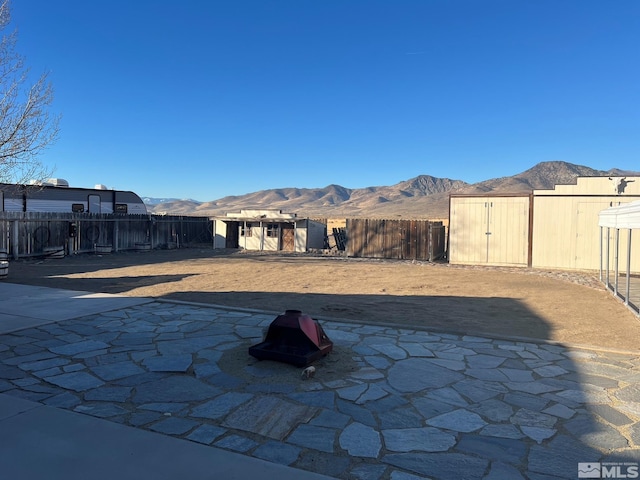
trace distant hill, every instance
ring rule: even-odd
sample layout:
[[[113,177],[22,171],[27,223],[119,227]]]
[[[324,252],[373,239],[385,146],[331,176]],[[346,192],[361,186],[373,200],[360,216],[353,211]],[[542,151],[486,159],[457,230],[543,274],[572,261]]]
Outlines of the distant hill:
[[[638,176],[640,172],[623,171],[615,168],[604,171],[560,161],[540,162],[530,169],[514,176],[497,178],[471,184],[462,181],[423,175],[389,186],[380,186],[352,189],[336,185],[313,189],[297,188],[285,188],[264,190],[240,196],[229,196],[208,202],[197,202],[193,200],[170,200],[153,204],[146,201],[148,209],[154,213],[206,216],[223,215],[228,212],[236,212],[242,209],[276,209],[296,213],[301,217],[326,218],[354,217],[435,219],[448,217],[449,194],[453,193],[468,194],[493,193],[526,193],[536,189],[552,189],[556,184],[574,184],[577,177],[600,176]]]
[[[195,200],[189,199],[166,198],[143,197],[142,200],[146,205],[151,206],[165,203],[180,202],[185,201],[183,202],[187,202],[202,203]]]

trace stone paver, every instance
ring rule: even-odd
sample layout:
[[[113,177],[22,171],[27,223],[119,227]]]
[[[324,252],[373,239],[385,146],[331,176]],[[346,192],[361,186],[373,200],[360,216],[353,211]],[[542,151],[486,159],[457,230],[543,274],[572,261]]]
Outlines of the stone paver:
[[[391,451],[398,452],[424,451],[429,452],[448,451],[456,442],[456,437],[449,433],[444,432],[439,429],[431,427],[424,427],[422,428],[412,428],[388,429],[382,431],[384,438],[386,448]]]
[[[318,409],[312,406],[296,404],[273,396],[264,396],[254,398],[237,409],[224,420],[223,425],[232,428],[250,432],[278,440],[283,440],[292,430],[300,424],[307,423],[316,415]],[[343,421],[346,425],[348,417]]]
[[[374,428],[355,422],[348,425],[341,433],[339,439],[340,447],[346,450],[350,455],[359,457],[370,458],[377,458],[381,448],[380,434]]]
[[[258,361],[248,355],[247,347],[258,342],[275,315],[196,305],[155,302],[0,335],[0,392],[251,456],[344,479],[370,480],[576,478],[578,462],[638,462],[640,447],[640,356],[560,346],[330,321],[322,322],[336,352],[317,362],[315,378],[304,381],[299,368],[276,362]]]

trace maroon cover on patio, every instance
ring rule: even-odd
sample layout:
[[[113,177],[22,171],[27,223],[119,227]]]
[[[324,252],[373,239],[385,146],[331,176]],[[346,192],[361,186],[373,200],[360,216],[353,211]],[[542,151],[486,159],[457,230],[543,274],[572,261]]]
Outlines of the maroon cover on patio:
[[[332,351],[333,343],[328,337],[318,322],[307,315],[298,310],[288,310],[280,315],[271,323],[264,341],[249,348],[249,354],[259,359],[267,359],[285,362],[299,366],[306,366]]]

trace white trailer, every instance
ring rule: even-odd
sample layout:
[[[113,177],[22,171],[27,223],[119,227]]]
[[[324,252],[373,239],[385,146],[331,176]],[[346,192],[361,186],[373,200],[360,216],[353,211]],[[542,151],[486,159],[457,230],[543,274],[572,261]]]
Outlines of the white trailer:
[[[68,187],[65,181],[56,178],[57,181],[31,185],[9,184],[0,184],[0,211],[13,212],[47,212],[113,214],[141,214],[145,216],[148,212],[143,201],[136,193],[129,191],[110,190],[102,185],[97,185],[94,189]]]

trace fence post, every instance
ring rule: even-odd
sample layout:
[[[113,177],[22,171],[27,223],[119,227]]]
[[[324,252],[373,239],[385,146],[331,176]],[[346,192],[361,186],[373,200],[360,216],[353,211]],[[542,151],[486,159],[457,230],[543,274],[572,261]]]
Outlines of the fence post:
[[[152,215],[149,215],[149,238],[150,248],[153,250],[155,247],[155,236],[154,227],[155,223],[154,219]]]
[[[618,293],[619,271],[619,239],[620,229],[616,227],[615,232],[614,260],[615,264],[615,283],[614,292],[617,297]]]
[[[117,219],[114,221],[113,238],[113,251],[118,253],[119,249],[118,241],[119,231],[119,222]]]
[[[19,256],[19,221],[15,220],[11,222],[11,234],[12,238],[11,245],[11,250],[12,256],[14,260],[18,260]]]
[[[626,274],[626,285],[625,304],[628,308],[629,304],[629,298],[631,293],[630,290],[631,266],[632,234],[632,229],[630,227],[628,230],[627,247],[627,251]]]

